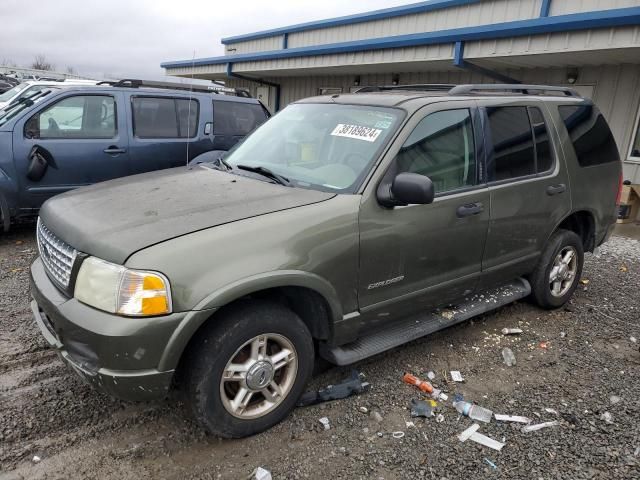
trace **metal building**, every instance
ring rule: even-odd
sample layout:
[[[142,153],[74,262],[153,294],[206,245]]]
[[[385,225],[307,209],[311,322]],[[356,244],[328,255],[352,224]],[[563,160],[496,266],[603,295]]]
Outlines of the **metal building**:
[[[640,184],[640,0],[432,0],[402,6],[320,21],[316,21],[222,39],[225,49],[225,56],[162,63],[168,74],[221,81],[230,86],[247,88],[274,112],[297,99],[315,95],[349,92],[363,86],[422,83],[471,83],[516,81],[540,84],[569,85],[596,102],[610,123],[624,161],[625,178]]]

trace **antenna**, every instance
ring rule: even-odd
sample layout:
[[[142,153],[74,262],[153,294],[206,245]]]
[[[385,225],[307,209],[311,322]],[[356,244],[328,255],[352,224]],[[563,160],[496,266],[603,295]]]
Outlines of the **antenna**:
[[[186,167],[190,170],[189,152],[190,140],[190,116],[192,100],[193,86],[194,75],[195,59],[195,50],[193,50],[192,65],[191,84],[189,92],[188,110],[187,125],[187,131],[186,154]]]

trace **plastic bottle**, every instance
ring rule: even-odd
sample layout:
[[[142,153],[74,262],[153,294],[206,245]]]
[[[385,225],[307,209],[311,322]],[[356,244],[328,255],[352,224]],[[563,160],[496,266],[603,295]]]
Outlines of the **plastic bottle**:
[[[474,420],[481,421],[486,423],[490,422],[493,415],[492,411],[469,402],[461,401],[456,401],[453,405],[459,413],[468,417]]]

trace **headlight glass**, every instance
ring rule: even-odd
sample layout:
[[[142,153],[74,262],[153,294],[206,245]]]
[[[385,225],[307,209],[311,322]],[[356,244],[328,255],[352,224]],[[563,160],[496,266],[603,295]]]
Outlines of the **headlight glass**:
[[[82,264],[77,276],[74,295],[76,299],[93,307],[109,312],[127,316],[147,316],[167,314],[172,312],[169,281],[162,273],[134,270],[93,257],[88,257]]]

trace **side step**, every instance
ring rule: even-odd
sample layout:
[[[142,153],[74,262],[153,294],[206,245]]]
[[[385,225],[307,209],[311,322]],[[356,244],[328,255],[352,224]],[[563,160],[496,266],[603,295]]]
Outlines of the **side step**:
[[[456,306],[438,310],[425,314],[416,315],[404,321],[392,324],[389,328],[359,339],[352,343],[337,347],[331,347],[325,344],[321,344],[319,353],[326,360],[337,365],[348,365],[396,347],[411,341],[506,305],[528,296],[532,290],[528,281],[523,278],[519,278],[500,287],[475,294]]]

